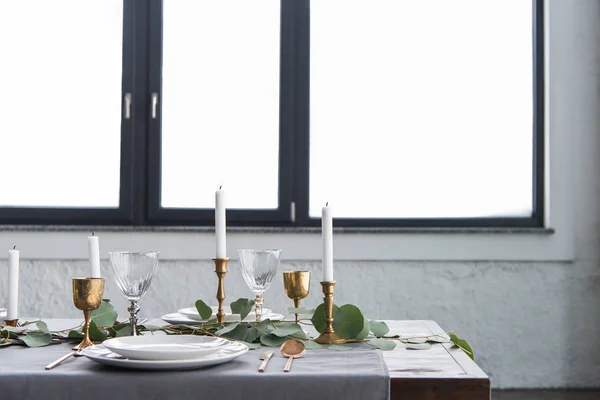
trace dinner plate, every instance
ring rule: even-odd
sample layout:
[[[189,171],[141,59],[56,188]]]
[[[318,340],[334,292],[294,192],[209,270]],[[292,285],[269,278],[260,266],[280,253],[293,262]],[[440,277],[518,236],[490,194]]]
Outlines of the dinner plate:
[[[199,358],[184,360],[139,360],[126,358],[109,350],[102,345],[97,345],[86,348],[81,353],[91,360],[104,365],[122,368],[132,369],[153,370],[188,370],[208,367],[228,362],[242,355],[248,351],[248,347],[241,343],[235,342],[231,342],[216,352]]]
[[[178,313],[182,314],[187,317],[194,320],[198,321],[202,321],[202,319],[198,313],[197,309],[194,307],[189,307],[178,310]],[[224,307],[223,310],[225,314],[224,320],[227,322],[234,321],[239,321],[239,314],[232,314],[230,307]],[[250,312],[243,321],[251,322],[256,320],[255,312]],[[212,306],[212,314],[210,318],[216,318],[216,314],[218,310],[218,306]],[[267,308],[263,308],[263,315],[272,314],[271,310]]]
[[[215,353],[231,342],[221,338],[206,336],[182,335],[152,335],[150,336],[138,336],[120,337],[107,340],[103,342],[104,347],[111,351],[127,358],[141,360],[178,360],[195,359]]]
[[[194,320],[182,314],[177,312],[178,313],[170,313],[162,316],[161,319],[167,323],[176,325],[180,324],[187,325],[198,325],[202,324],[202,321]],[[271,313],[269,314],[263,314],[263,319],[269,319],[273,321],[280,321],[284,319],[284,315],[276,313]],[[256,320],[247,318],[243,320],[246,322],[253,322]]]

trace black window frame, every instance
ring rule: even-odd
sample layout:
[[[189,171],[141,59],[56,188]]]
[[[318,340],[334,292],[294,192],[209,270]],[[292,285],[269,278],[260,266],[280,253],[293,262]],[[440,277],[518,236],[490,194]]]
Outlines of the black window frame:
[[[162,0],[150,0],[146,1],[124,0],[123,31],[123,59],[122,98],[128,93],[132,94],[131,118],[124,119],[124,103],[122,108],[120,194],[120,206],[114,209],[106,208],[0,207],[0,225],[62,225],[209,226],[214,224],[214,209],[164,208],[160,206],[161,162],[162,38]],[[227,209],[227,222],[230,226],[320,227],[320,218],[309,218],[309,178],[310,20],[310,0],[281,0],[281,18],[279,172],[279,207],[273,210]],[[532,0],[533,18],[533,170],[532,213],[530,217],[506,218],[336,218],[335,225],[339,227],[379,228],[544,228],[544,141],[544,1]],[[158,94],[159,104],[154,119],[151,112],[153,92]],[[232,162],[225,153],[223,162]]]

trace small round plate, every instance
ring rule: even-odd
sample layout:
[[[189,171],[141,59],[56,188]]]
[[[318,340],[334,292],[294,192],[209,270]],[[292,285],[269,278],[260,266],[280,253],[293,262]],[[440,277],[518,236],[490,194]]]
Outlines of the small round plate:
[[[197,309],[194,307],[189,307],[178,310],[178,314],[179,313],[191,319],[198,321],[202,321],[202,319],[198,313]],[[239,314],[232,314],[230,307],[224,307],[225,316],[224,319],[226,322],[239,321]],[[250,322],[255,321],[255,312],[250,312],[243,321]],[[216,318],[216,314],[218,310],[217,306],[211,307],[212,311],[211,319]],[[263,316],[273,313],[269,308],[263,308]]]
[[[192,319],[178,312],[166,314],[161,317],[162,320],[168,323],[177,325],[181,324],[186,325],[199,325],[203,323],[202,321]],[[263,319],[269,319],[272,321],[281,321],[284,319],[284,315],[276,313],[271,313],[269,314],[263,314]],[[246,318],[243,322],[255,322],[255,318]],[[227,322],[233,322],[231,321],[226,321]]]
[[[206,336],[184,335],[152,335],[150,336],[138,336],[120,337],[107,340],[103,342],[104,347],[111,351],[127,358],[141,360],[177,360],[196,359],[207,356],[220,350],[231,342],[221,338]]]
[[[87,348],[82,351],[83,355],[92,360],[101,364],[115,367],[131,369],[152,370],[187,370],[203,368],[228,362],[244,354],[249,350],[247,346],[238,342],[230,342],[218,351],[207,356],[195,359],[181,360],[142,360],[128,359],[110,351],[102,345],[97,345]]]

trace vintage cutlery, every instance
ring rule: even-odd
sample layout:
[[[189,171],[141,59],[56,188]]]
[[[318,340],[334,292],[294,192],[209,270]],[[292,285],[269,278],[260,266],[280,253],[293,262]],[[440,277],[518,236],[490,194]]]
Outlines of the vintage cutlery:
[[[45,367],[46,370],[50,370],[60,364],[64,361],[73,356],[79,357],[83,355],[81,352],[82,348],[81,350],[73,351],[61,357],[55,361],[49,364]]]
[[[264,361],[262,361],[259,367],[258,372],[264,372],[268,363],[269,359],[272,357],[273,353],[273,351],[265,351],[259,358]]]
[[[306,349],[304,343],[298,340],[294,339],[290,339],[283,343],[280,349],[282,355],[289,358],[288,359],[284,368],[284,372],[290,372],[292,362],[294,358],[301,358],[304,354]]]

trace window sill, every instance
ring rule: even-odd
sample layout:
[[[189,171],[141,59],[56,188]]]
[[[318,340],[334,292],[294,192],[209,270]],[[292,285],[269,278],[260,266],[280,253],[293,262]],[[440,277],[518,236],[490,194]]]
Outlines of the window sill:
[[[209,226],[114,226],[56,225],[0,225],[0,232],[130,232],[186,232],[199,233],[214,232],[215,227]],[[334,227],[334,233],[339,234],[389,234],[393,233],[412,234],[527,234],[542,235],[555,233],[554,229],[548,228],[479,228],[417,228],[387,227]],[[227,233],[321,233],[321,227],[243,227],[227,226]]]
[[[334,257],[337,262],[352,261],[573,261],[573,246],[568,232],[544,228],[442,229],[360,228],[335,228],[334,243]],[[18,226],[0,226],[0,249],[19,248],[23,259],[59,259],[64,260],[87,259],[87,237],[92,230],[100,237],[101,257],[106,259],[109,251],[127,250],[132,251],[159,250],[163,260],[210,260],[215,252],[215,236],[213,227],[162,227],[80,226]],[[282,248],[285,260],[300,260],[317,261],[321,259],[321,231],[319,227],[298,228],[264,227],[229,227],[227,238],[228,255],[236,259],[236,248]]]

